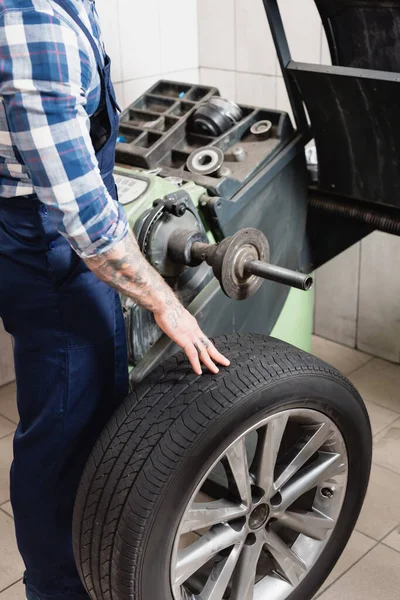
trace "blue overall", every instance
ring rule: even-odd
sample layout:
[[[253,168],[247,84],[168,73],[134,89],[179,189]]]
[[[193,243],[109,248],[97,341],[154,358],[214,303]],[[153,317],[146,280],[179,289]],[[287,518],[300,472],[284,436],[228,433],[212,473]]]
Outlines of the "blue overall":
[[[11,499],[14,512],[18,545],[26,566],[27,600],[87,600],[88,596],[80,582],[73,558],[71,528],[74,501],[81,474],[92,446],[108,419],[128,392],[128,370],[125,334],[121,307],[118,295],[91,272],[57,231],[47,215],[46,208],[35,196],[0,199],[0,313],[6,329],[14,338],[14,353],[17,384],[17,398],[20,420],[14,439],[14,460],[11,471]],[[113,175],[116,139],[118,131],[117,103],[110,77],[110,61],[102,57],[92,36],[66,0],[54,0],[68,12],[88,38],[95,54],[102,81],[102,96],[103,118],[108,116],[110,133],[107,141],[96,154],[104,183],[115,200],[117,195]]]

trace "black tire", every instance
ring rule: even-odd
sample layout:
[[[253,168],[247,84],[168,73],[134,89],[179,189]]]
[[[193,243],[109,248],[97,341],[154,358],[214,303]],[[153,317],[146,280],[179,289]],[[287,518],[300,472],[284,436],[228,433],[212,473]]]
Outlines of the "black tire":
[[[324,582],[346,546],[362,507],[369,479],[372,447],[372,438],[369,420],[363,401],[352,385],[336,370],[320,360],[285,343],[259,335],[226,335],[216,340],[216,346],[230,358],[232,365],[215,376],[207,374],[200,378],[191,372],[184,354],[178,354],[159,367],[132,392],[110,421],[93,450],[82,478],[74,512],[73,537],[75,557],[82,580],[92,600],[173,600],[170,582],[170,562],[175,536],[183,510],[207,469],[219,455],[220,449],[241,430],[263,415],[267,416],[278,409],[311,408],[327,415],[339,429],[346,444],[348,459],[348,487],[338,522],[318,564],[290,596],[290,600],[309,600]]]

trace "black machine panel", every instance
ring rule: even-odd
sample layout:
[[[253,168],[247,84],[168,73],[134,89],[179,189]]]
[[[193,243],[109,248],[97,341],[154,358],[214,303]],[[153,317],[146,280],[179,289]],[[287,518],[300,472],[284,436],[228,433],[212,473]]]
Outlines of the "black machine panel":
[[[288,70],[297,83],[307,107],[313,127],[318,152],[319,166],[319,180],[318,189],[350,198],[374,203],[400,206],[400,75],[359,69],[344,70],[339,67],[326,67],[294,63],[288,66]]]
[[[325,28],[331,52],[333,63],[337,65],[400,73],[400,0],[316,0]]]
[[[366,202],[370,206],[385,205],[400,209],[400,113],[399,109],[400,91],[400,0],[316,0],[328,39],[334,67],[298,63],[288,60],[284,67],[286,78],[293,84],[292,99],[296,107],[304,101],[309,115],[318,153],[319,173],[318,191],[336,195],[348,200]]]

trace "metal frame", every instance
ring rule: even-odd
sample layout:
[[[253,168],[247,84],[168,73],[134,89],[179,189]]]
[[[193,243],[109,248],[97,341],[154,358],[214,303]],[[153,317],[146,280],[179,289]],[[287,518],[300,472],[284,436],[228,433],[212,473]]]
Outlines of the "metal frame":
[[[287,72],[287,68],[290,63],[293,63],[287,38],[280,11],[277,0],[263,0],[264,6],[269,23],[276,50],[280,65],[292,108],[298,131],[305,134],[308,142],[310,138],[310,128],[304,104],[299,91]]]

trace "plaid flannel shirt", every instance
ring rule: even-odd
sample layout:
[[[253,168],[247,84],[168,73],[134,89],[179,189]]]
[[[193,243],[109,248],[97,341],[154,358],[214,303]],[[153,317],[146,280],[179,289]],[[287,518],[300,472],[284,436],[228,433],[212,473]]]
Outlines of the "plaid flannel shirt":
[[[90,136],[90,118],[98,108],[101,94],[101,83],[93,51],[86,37],[66,12],[50,0],[0,0],[0,198],[35,194],[47,207],[49,216],[55,221],[58,230],[82,257],[89,257],[103,252],[111,248],[127,234],[127,222],[124,211],[109,195],[103,183]],[[67,0],[75,7],[81,19],[93,34],[103,52],[97,12],[92,0]]]

